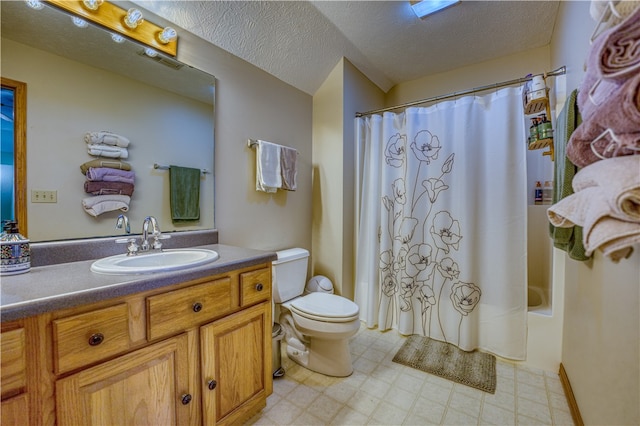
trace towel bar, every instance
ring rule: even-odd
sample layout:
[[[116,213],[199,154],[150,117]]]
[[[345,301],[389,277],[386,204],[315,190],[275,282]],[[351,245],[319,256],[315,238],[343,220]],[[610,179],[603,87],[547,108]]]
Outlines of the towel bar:
[[[247,144],[248,147],[251,148],[255,148],[258,144],[258,140],[252,139],[248,139]],[[287,147],[289,146],[280,145],[285,148],[289,148],[293,149],[295,148]],[[299,156],[299,151],[296,150],[296,152]]]
[[[153,168],[156,169],[167,170],[171,167],[170,166],[158,164],[159,163],[154,163]],[[201,173],[203,174],[207,174],[212,173],[207,169],[201,169]]]

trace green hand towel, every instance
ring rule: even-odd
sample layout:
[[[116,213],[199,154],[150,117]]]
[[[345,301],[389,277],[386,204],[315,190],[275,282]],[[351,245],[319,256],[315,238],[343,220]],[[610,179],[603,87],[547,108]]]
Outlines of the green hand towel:
[[[573,193],[572,181],[578,168],[566,158],[566,145],[572,133],[581,122],[581,118],[577,108],[577,90],[574,90],[570,95],[557,119],[554,144],[556,160],[554,167],[554,191],[553,200],[554,204]],[[554,242],[554,246],[567,252],[570,258],[580,261],[587,261],[591,257],[586,255],[582,240],[582,227],[576,225],[571,228],[557,228],[550,224],[549,227],[550,235]]]
[[[182,167],[171,165],[169,169],[170,175],[170,203],[172,222],[198,221],[200,217],[199,201],[200,183],[200,176],[201,172],[199,169]]]

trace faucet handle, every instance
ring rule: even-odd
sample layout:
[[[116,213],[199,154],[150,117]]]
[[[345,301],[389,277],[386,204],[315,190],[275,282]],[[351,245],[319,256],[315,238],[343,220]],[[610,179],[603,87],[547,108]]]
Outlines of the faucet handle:
[[[137,254],[139,250],[140,246],[136,242],[135,238],[124,238],[120,239],[116,239],[115,242],[119,244],[127,244],[127,256],[132,256]]]
[[[157,250],[161,250],[162,248],[162,244],[159,240],[170,239],[172,235],[165,235],[157,231],[158,232],[154,232],[153,236],[154,240],[152,246],[153,249]]]

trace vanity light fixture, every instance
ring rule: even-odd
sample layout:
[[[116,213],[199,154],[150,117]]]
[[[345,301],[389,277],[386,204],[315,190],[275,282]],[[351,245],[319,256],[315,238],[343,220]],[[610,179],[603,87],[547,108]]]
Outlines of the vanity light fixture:
[[[409,2],[414,12],[418,17],[422,19],[429,15],[433,14],[444,9],[454,5],[460,2],[460,0],[419,0],[417,1],[413,0]]]
[[[103,1],[104,0],[83,0],[82,2],[85,8],[86,8],[92,11],[96,11],[102,5]]]
[[[72,17],[73,24],[78,27],[80,28],[84,28],[88,27],[88,22],[80,18],[76,17]]]
[[[176,30],[170,27],[166,27],[159,33],[158,34],[158,40],[163,44],[167,44],[177,39],[177,34]]]
[[[136,8],[125,9],[108,0],[84,0],[80,1],[58,0],[45,0],[41,2],[55,8],[60,9],[74,16],[81,18],[90,23],[94,23],[106,29],[112,33],[121,36],[122,40],[127,39],[140,43],[155,50],[156,52],[175,57],[177,53],[177,32],[170,27],[160,26],[144,19],[142,11]],[[28,3],[41,3],[35,0],[24,0]]]
[[[131,29],[135,29],[145,21],[142,14],[139,10],[134,8],[130,8],[127,12],[123,20],[124,24]]]
[[[35,10],[40,10],[44,8],[44,4],[41,1],[37,0],[25,0],[26,5],[31,8]]]

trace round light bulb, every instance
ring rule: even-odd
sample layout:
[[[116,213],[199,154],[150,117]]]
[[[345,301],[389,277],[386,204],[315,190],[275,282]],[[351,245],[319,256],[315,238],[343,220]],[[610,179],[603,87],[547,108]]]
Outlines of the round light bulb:
[[[145,48],[145,54],[150,57],[156,57],[158,54],[158,52],[151,48]]]
[[[138,9],[132,8],[127,11],[127,15],[124,17],[124,22],[127,27],[134,29],[144,21],[142,13]]]
[[[36,10],[40,10],[44,8],[44,4],[41,1],[37,0],[25,0],[25,3],[31,8]]]
[[[78,27],[81,28],[86,28],[88,25],[88,23],[84,20],[78,17],[72,17],[73,24]]]
[[[111,36],[112,40],[117,43],[123,43],[125,40],[126,39],[122,36],[118,34],[114,33],[112,33]]]
[[[102,5],[103,1],[104,0],[83,0],[82,4],[83,2],[84,7],[90,10],[95,11]]]
[[[177,39],[177,34],[176,30],[170,27],[166,27],[158,34],[158,38],[161,43],[166,44],[167,44]]]

